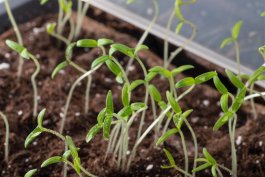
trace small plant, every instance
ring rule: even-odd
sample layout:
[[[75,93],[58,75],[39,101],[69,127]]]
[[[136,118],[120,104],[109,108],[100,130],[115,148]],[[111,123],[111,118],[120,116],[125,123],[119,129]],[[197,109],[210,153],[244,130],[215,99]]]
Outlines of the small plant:
[[[218,174],[221,177],[223,177],[223,175],[220,169],[222,169],[226,171],[230,174],[232,173],[231,170],[230,170],[222,165],[218,164],[211,154],[208,152],[206,148],[203,148],[203,154],[205,158],[199,158],[195,160],[198,162],[202,162],[203,164],[194,169],[193,168],[193,172],[196,172],[201,171],[208,168],[211,168],[211,173],[213,177],[218,177]]]
[[[23,46],[23,40],[20,32],[14,17],[10,8],[10,6],[8,0],[4,0],[5,7],[8,15],[8,17],[13,27],[13,29],[16,35],[16,37],[18,41],[19,45]],[[20,57],[19,62],[17,74],[18,78],[20,78],[22,73],[23,65],[24,61],[22,57]]]
[[[58,0],[59,8],[59,13],[57,23],[49,23],[47,26],[47,30],[48,34],[49,34],[63,42],[67,45],[69,45],[72,41],[73,40],[78,38],[80,34],[81,28],[81,26],[90,4],[90,0],[85,3],[80,0],[77,0],[77,12],[76,23],[72,17],[71,19],[72,13],[72,8],[73,4],[72,0]],[[70,31],[68,35],[68,37],[64,37],[63,34],[63,30],[64,30],[67,23],[68,21],[70,24]],[[40,2],[42,6],[50,0],[41,0]]]
[[[182,0],[175,0],[175,3],[174,8],[170,16],[169,20],[167,24],[167,31],[166,38],[164,41],[164,68],[168,68],[168,67],[177,55],[194,39],[196,35],[196,26],[191,22],[185,19],[182,14],[181,10],[181,6],[189,5],[192,4],[196,3],[197,0],[191,0],[186,2]],[[177,17],[179,21],[174,33],[179,34],[184,25],[188,25],[192,29],[192,33],[189,38],[183,44],[183,45],[171,53],[169,57],[168,52],[168,34],[172,25],[173,21],[175,17]]]
[[[36,69],[33,74],[32,73],[31,79],[33,90],[34,95],[33,98],[33,105],[34,103],[33,110],[33,117],[36,117],[38,108],[38,95],[36,81],[36,76],[39,74],[40,70],[40,65],[37,59],[34,55],[29,52],[28,51],[25,47],[15,42],[10,40],[6,40],[6,45],[14,51],[18,53],[21,57],[28,60],[31,59],[34,63],[36,67]]]
[[[239,46],[237,40],[240,33],[240,30],[242,26],[243,22],[244,21],[237,21],[239,22],[235,23],[232,29],[231,33],[231,37],[227,38],[225,38],[221,44],[221,46],[219,47],[223,48],[230,43],[234,43],[235,44],[236,54],[236,58],[238,74],[240,75],[241,74],[240,61],[240,55]]]
[[[55,156],[51,157],[46,160],[41,164],[41,168],[44,168],[50,165],[58,163],[63,163],[69,166],[74,169],[78,176],[82,177],[82,173],[83,173],[87,176],[94,177],[96,176],[94,175],[89,172],[82,166],[79,155],[78,154],[79,148],[76,147],[71,137],[67,136],[66,137],[59,133],[53,130],[43,127],[43,120],[46,110],[47,109],[43,109],[39,114],[37,120],[38,120],[38,124],[36,128],[29,134],[25,141],[25,148],[27,148],[33,140],[34,141],[40,134],[44,133],[48,133],[53,135],[57,137],[65,143],[65,151],[63,155],[61,156]],[[33,169],[26,173],[25,177],[30,177],[36,173],[38,169]],[[66,176],[66,172],[64,169],[64,177]],[[70,157],[72,158],[72,162],[70,161]]]
[[[120,70],[116,64],[111,61],[108,61],[110,58],[106,53],[104,46],[113,43],[113,41],[108,39],[103,39],[103,38],[96,41],[97,40],[87,39],[83,39],[76,42],[78,43],[72,43],[68,46],[66,50],[65,55],[66,60],[57,65],[52,74],[52,78],[54,78],[59,72],[61,70],[69,65],[70,65],[79,71],[83,73],[74,83],[71,87],[68,95],[64,110],[62,121],[59,132],[62,133],[64,128],[65,122],[73,93],[76,87],[83,79],[87,77],[88,78],[88,82],[86,90],[85,105],[85,113],[89,112],[88,111],[89,105],[89,94],[91,86],[92,78],[91,74],[92,75],[95,71],[99,69],[101,65],[105,62],[112,72],[113,71],[116,75],[117,73],[117,78],[119,81]],[[103,55],[94,60],[95,61],[91,64],[91,68],[88,72],[76,64],[72,61],[73,51],[73,50],[76,46],[79,47],[85,47],[92,48],[99,47],[102,51]]]
[[[1,119],[3,119],[5,126],[6,130],[5,137],[5,144],[4,142],[5,149],[4,158],[6,163],[8,163],[9,157],[9,125],[7,117],[0,111],[0,115]]]
[[[237,89],[238,90],[236,96],[229,92],[228,90],[216,75],[214,78],[214,82],[215,86],[217,89],[222,95],[220,100],[221,106],[222,109],[224,113],[218,120],[215,124],[213,128],[214,131],[218,130],[221,127],[228,122],[231,145],[232,167],[233,177],[237,177],[237,160],[235,144],[235,134],[237,118],[237,112],[243,104],[243,103],[249,99],[253,98],[253,96],[250,96],[246,97],[247,90],[249,90],[249,86],[250,86],[255,83],[258,79],[265,71],[265,67],[264,65],[260,67],[250,76],[245,85],[242,81],[241,81],[239,77],[235,75],[231,72],[227,70],[226,69],[226,73],[228,77],[231,82]],[[233,100],[230,107],[228,103],[229,99]],[[260,97],[263,94],[259,94]]]

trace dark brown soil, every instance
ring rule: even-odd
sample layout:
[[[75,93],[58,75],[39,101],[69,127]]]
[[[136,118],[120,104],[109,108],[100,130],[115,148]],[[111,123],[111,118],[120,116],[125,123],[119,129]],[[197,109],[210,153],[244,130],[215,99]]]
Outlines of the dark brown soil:
[[[23,176],[29,169],[39,168],[42,161],[51,156],[63,154],[64,146],[56,137],[45,134],[41,135],[28,149],[24,149],[24,141],[27,135],[35,128],[36,124],[32,116],[32,89],[30,81],[30,77],[35,68],[32,62],[26,60],[24,70],[20,83],[16,79],[16,70],[18,63],[18,56],[7,48],[4,43],[5,39],[15,39],[13,31],[9,30],[0,36],[0,63],[9,63],[11,67],[0,71],[0,109],[5,113],[9,120],[11,133],[10,142],[10,160],[7,165],[3,159],[4,146],[0,146],[0,177],[16,177]],[[101,177],[138,177],[155,176],[159,177],[174,176],[183,176],[174,171],[161,169],[160,166],[168,163],[163,152],[160,148],[154,148],[153,136],[149,135],[139,148],[137,156],[134,160],[131,169],[128,174],[124,174],[117,170],[114,161],[110,159],[104,161],[107,142],[103,140],[101,133],[88,145],[84,140],[87,132],[96,122],[96,117],[99,111],[104,105],[105,96],[108,90],[112,90],[115,98],[115,107],[118,111],[121,106],[120,96],[121,88],[114,80],[113,75],[103,66],[93,77],[93,85],[91,91],[90,112],[84,115],[84,106],[85,82],[80,85],[74,93],[66,123],[65,134],[72,136],[77,146],[81,148],[80,155],[83,166],[93,173]],[[64,51],[57,48],[55,40],[48,36],[45,30],[45,24],[55,18],[53,16],[43,18],[39,17],[32,21],[20,26],[26,46],[30,52],[37,56],[41,64],[41,73],[37,76],[40,100],[38,109],[47,108],[47,112],[45,117],[44,126],[51,129],[58,130],[63,107],[71,85],[80,74],[69,66],[64,73],[60,74],[52,81],[51,76],[53,68],[64,59]],[[197,134],[200,149],[206,147],[219,162],[230,168],[231,161],[230,156],[230,144],[226,126],[217,132],[213,133],[212,128],[221,111],[218,105],[219,93],[208,85],[200,85],[180,103],[183,109],[195,109],[189,119]],[[243,141],[237,145],[238,165],[238,172],[240,177],[261,177],[265,175],[265,105],[257,105],[259,115],[257,120],[253,120],[249,103],[240,110],[236,137],[241,136]],[[136,39],[126,34],[116,31],[109,26],[105,26],[87,17],[83,27],[82,38],[91,38],[95,39],[103,37],[112,39],[116,42],[127,44],[134,47],[136,43]],[[88,69],[92,60],[100,54],[99,49],[87,50],[77,49],[75,53],[74,61]],[[178,136],[164,145],[174,154],[177,163],[181,168],[183,165],[183,156]],[[145,52],[140,55],[148,69],[153,66],[162,64],[162,60],[152,52]],[[39,171],[38,176],[62,177],[62,165],[53,165]],[[153,82],[163,93],[169,88],[165,79],[158,78]],[[134,69],[130,74],[130,80],[144,78],[139,67],[136,63]],[[133,100],[142,100],[144,95],[143,88],[138,88],[134,94]],[[4,143],[4,125],[0,121],[0,143]],[[130,135],[135,136],[138,127],[136,123],[130,131]],[[200,172],[197,176],[205,177],[210,176],[208,172]],[[152,115],[148,113],[146,127],[153,119]],[[118,60],[124,60],[124,65],[129,59],[119,55]],[[191,155],[193,147],[189,142],[188,144]],[[115,25],[126,26],[126,23],[119,22]],[[184,128],[184,132],[189,139],[189,132]],[[154,165],[150,171],[145,168],[150,165]],[[70,176],[75,176],[73,171],[69,171]],[[176,80],[186,76],[179,75]],[[111,19],[108,24],[112,23]]]

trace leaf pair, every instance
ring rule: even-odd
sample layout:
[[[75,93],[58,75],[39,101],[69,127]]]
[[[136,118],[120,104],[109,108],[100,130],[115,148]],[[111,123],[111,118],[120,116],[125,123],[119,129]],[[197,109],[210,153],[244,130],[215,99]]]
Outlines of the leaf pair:
[[[144,45],[139,45],[135,47],[137,48],[131,48],[123,44],[115,43],[116,44],[112,44],[109,53],[111,56],[115,53],[114,52],[118,51],[131,58],[136,58],[134,57],[138,54],[137,53],[143,50],[147,50],[149,49],[148,47]]]
[[[191,77],[187,77],[177,82],[175,86],[176,88],[189,87],[199,84],[201,84],[210,80],[216,76],[217,76],[217,72],[215,71],[209,71],[211,72],[207,72],[196,77],[195,78]]]
[[[27,49],[23,46],[19,44],[16,42],[9,40],[4,41],[6,42],[6,45],[14,51],[16,52],[22,57],[26,59],[30,59],[30,54]]]
[[[235,23],[231,31],[231,37],[227,38],[224,39],[221,44],[220,48],[223,48],[227,45],[237,40],[240,33],[240,30],[242,26],[243,22],[244,21],[237,21],[239,22]]]
[[[214,177],[217,177],[217,163],[215,159],[213,157],[207,150],[206,148],[203,148],[203,154],[205,158],[200,158],[196,159],[197,162],[201,162],[205,163],[201,165],[192,170],[192,172],[196,172],[201,171],[207,168],[211,167],[211,172]]]

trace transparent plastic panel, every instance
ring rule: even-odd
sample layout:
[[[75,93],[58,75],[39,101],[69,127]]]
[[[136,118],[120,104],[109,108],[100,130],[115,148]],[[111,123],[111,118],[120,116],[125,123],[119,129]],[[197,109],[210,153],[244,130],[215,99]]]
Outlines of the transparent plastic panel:
[[[260,66],[264,61],[258,51],[258,47],[259,47],[265,44],[265,17],[260,16],[261,12],[265,9],[265,1],[261,0],[198,0],[195,4],[183,6],[181,10],[185,18],[193,23],[197,26],[197,34],[194,42],[207,48],[231,60],[235,61],[235,52],[233,44],[228,46],[223,49],[220,49],[220,45],[223,39],[230,36],[230,31],[232,27],[237,21],[242,20],[244,21],[238,41],[240,46],[241,64],[248,68],[254,69]],[[151,20],[154,14],[153,0],[137,0],[132,4],[126,4],[127,0],[107,0],[123,9],[141,16],[143,18]],[[174,0],[158,0],[159,6],[159,17],[157,23],[159,26],[166,27],[167,22],[174,6]],[[188,38],[190,34],[191,30],[187,27],[181,30],[181,35]],[[178,21],[176,17],[171,30],[174,31]],[[102,0],[94,3],[100,3]],[[123,16],[127,14],[119,14]]]

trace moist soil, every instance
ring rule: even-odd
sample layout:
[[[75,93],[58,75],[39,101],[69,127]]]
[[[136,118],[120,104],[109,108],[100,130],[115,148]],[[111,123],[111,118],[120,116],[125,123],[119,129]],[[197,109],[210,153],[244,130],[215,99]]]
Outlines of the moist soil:
[[[137,150],[137,154],[128,173],[121,173],[116,166],[115,158],[110,157],[105,160],[105,153],[107,146],[107,142],[103,140],[101,132],[88,145],[84,140],[87,132],[96,122],[97,113],[105,106],[105,98],[108,90],[112,90],[114,98],[115,110],[118,111],[121,107],[121,86],[115,82],[114,75],[104,66],[93,75],[93,82],[90,97],[90,106],[88,115],[84,113],[84,100],[86,81],[82,82],[75,91],[71,103],[67,118],[64,134],[72,136],[75,143],[81,149],[79,153],[84,167],[94,174],[101,177],[152,177],[183,176],[174,170],[161,169],[161,165],[169,164],[161,148],[154,145],[154,136],[151,132]],[[0,63],[8,63],[11,68],[0,70],[0,110],[4,112],[8,118],[10,125],[10,156],[8,165],[4,161],[4,125],[0,121],[0,177],[21,177],[29,170],[33,168],[39,168],[41,163],[49,157],[63,154],[64,144],[57,138],[48,134],[43,134],[26,149],[24,147],[24,141],[27,136],[36,126],[36,120],[32,117],[33,97],[30,77],[34,70],[34,64],[30,61],[25,62],[22,76],[18,82],[16,72],[19,57],[5,46],[4,40],[9,39],[15,40],[14,30],[8,30],[0,36]],[[64,60],[64,45],[58,48],[57,41],[49,36],[45,30],[45,23],[56,20],[54,15],[39,17],[27,23],[20,25],[20,29],[23,35],[25,45],[31,53],[35,54],[41,64],[41,71],[37,78],[39,97],[39,111],[43,108],[47,109],[46,115],[44,119],[44,126],[54,130],[58,130],[67,96],[71,85],[81,74],[71,67],[67,68],[54,79],[51,79],[51,74],[56,65]],[[217,91],[208,85],[204,84],[196,87],[196,89],[184,98],[180,103],[183,110],[194,109],[193,114],[188,118],[197,135],[200,151],[205,146],[218,162],[230,168],[231,164],[230,151],[230,142],[228,136],[227,125],[216,132],[212,132],[212,127],[220,115],[221,111],[219,104],[220,95]],[[246,103],[239,112],[236,134],[236,144],[238,160],[238,177],[260,177],[265,176],[265,108],[264,103],[257,104],[258,118],[254,120],[251,111],[250,103]],[[137,41],[134,37],[120,31],[115,30],[111,24],[115,24],[126,29],[126,23],[112,19],[103,24],[89,18],[85,18],[81,38],[89,38],[96,39],[104,37],[134,47]],[[73,60],[84,68],[89,69],[91,63],[100,53],[100,49],[77,49],[74,53]],[[183,153],[178,134],[170,139],[164,146],[173,153],[178,166],[183,167]],[[147,68],[162,64],[162,60],[154,53],[146,50],[139,55]],[[62,177],[62,164],[56,164],[40,170],[37,176],[46,177]],[[139,66],[135,63],[130,69],[129,80],[143,79],[143,75]],[[163,78],[157,77],[153,82],[163,94],[169,88],[167,81]],[[186,127],[182,127],[187,140],[187,144],[189,149],[190,161],[192,161],[193,147],[189,132]],[[133,101],[144,100],[144,87],[139,87],[133,94]],[[138,130],[138,120],[133,125],[129,133],[131,146]],[[152,122],[153,118],[149,109],[145,123],[145,128]],[[118,59],[125,66],[129,59],[119,54]],[[206,177],[210,176],[209,170],[198,173],[198,177]],[[73,170],[69,170],[69,176],[76,176]],[[176,77],[176,81],[186,76],[181,74]],[[127,29],[133,28],[130,25]],[[224,173],[225,177],[229,175]],[[179,93],[185,90],[180,90]]]

